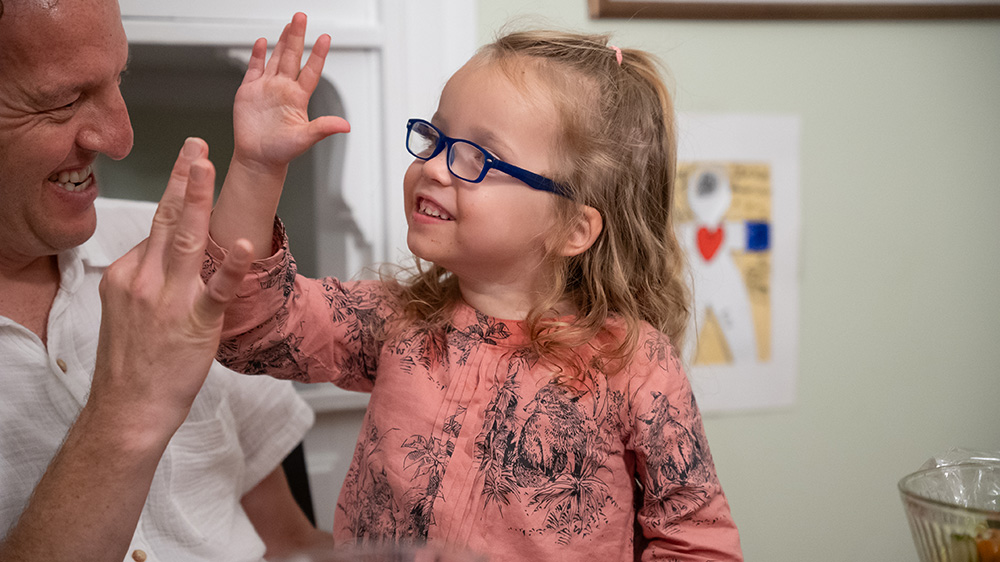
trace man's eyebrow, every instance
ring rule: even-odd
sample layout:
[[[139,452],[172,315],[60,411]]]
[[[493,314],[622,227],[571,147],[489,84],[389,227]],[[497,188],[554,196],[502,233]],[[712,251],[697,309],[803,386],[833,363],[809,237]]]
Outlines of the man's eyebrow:
[[[80,91],[80,88],[74,85],[48,85],[39,89],[33,96],[37,102],[47,107],[53,105],[66,103],[66,100],[70,99],[76,92]]]
[[[95,86],[98,82],[87,82],[80,84],[47,84],[39,88],[37,92],[33,96],[36,102],[45,106],[63,105],[73,98],[74,96]],[[130,69],[127,63],[120,71],[117,76],[119,83]]]

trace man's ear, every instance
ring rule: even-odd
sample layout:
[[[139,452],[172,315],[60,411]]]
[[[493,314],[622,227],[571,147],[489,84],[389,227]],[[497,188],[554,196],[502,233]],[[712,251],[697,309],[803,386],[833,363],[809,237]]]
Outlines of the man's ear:
[[[591,247],[603,229],[603,220],[599,212],[595,208],[584,205],[580,205],[581,212],[578,216],[577,223],[569,234],[562,248],[561,256],[570,257],[581,254]]]

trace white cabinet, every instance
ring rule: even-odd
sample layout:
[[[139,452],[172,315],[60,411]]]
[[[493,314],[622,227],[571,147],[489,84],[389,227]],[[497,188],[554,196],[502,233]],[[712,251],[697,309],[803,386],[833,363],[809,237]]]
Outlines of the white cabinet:
[[[147,0],[121,0],[122,16],[130,43],[157,46],[211,46],[226,50],[236,63],[245,64],[251,44],[259,37],[267,37],[272,46],[294,11],[304,11],[310,18],[307,41],[311,43],[321,33],[331,34],[332,46],[323,75],[325,79],[313,101],[339,112],[352,123],[352,133],[325,145],[326,155],[315,159],[320,190],[313,207],[317,215],[315,237],[321,252],[317,274],[351,276],[373,263],[398,260],[405,252],[405,220],[402,214],[401,181],[410,157],[403,148],[406,119],[416,116],[429,117],[435,110],[437,97],[447,78],[473,54],[475,45],[475,4],[464,0],[424,0],[415,3],[402,0],[296,0],[281,3],[258,1],[214,0],[183,0],[169,3]]]
[[[290,18],[293,13],[300,11],[310,16],[337,20],[343,22],[376,24],[380,18],[380,9],[384,8],[384,3],[377,0],[292,0],[277,2],[270,0],[174,0],[168,2],[151,2],[147,0],[119,0],[123,17],[166,18],[182,20],[221,20],[226,22],[267,21],[284,21]]]

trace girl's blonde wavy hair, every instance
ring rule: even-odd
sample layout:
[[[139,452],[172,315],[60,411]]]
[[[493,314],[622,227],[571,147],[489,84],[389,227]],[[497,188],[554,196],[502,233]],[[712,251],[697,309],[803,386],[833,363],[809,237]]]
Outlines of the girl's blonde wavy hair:
[[[512,80],[527,87],[542,87],[554,102],[561,126],[559,146],[553,146],[558,164],[552,178],[568,189],[569,198],[556,197],[556,219],[548,248],[557,248],[580,218],[582,204],[598,209],[603,219],[603,229],[592,246],[582,254],[567,258],[550,251],[551,281],[526,319],[537,356],[555,367],[559,377],[579,377],[590,365],[580,347],[597,348],[600,369],[609,375],[621,369],[638,348],[640,324],[644,320],[668,336],[677,355],[682,348],[690,310],[685,261],[674,232],[672,210],[676,165],[675,121],[672,100],[653,56],[639,50],[621,49],[621,63],[607,36],[550,31],[515,31],[481,48],[473,60],[475,64],[495,64]],[[443,268],[418,260],[409,277],[400,281],[406,319],[444,328],[459,297],[457,279]],[[569,320],[552,313],[560,303],[569,303],[578,313]],[[623,329],[609,330],[609,320],[618,318]]]

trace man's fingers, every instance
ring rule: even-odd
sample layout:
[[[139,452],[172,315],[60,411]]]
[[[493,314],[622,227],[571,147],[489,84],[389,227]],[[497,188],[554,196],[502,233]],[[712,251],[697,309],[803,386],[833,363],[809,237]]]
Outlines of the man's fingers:
[[[137,276],[148,242],[148,238],[142,241],[106,268],[99,285],[99,294],[102,301],[106,304],[112,300],[120,298],[121,294],[133,287],[132,281]]]
[[[245,239],[239,239],[228,253],[220,267],[209,280],[205,289],[195,306],[195,313],[204,324],[209,325],[219,320],[234,297],[253,260],[253,245]]]
[[[147,251],[156,256],[163,256],[166,249],[172,237],[173,231],[182,215],[190,168],[191,164],[196,160],[206,158],[208,153],[208,145],[201,139],[192,137],[187,139],[181,149],[173,167],[171,174],[154,216],[151,229]]]
[[[207,245],[214,190],[215,171],[210,161],[204,159],[194,162],[191,166],[184,199],[183,210],[174,230],[169,251],[166,284],[187,283],[190,279],[199,277],[204,257],[204,251]]]

